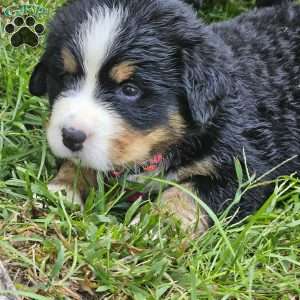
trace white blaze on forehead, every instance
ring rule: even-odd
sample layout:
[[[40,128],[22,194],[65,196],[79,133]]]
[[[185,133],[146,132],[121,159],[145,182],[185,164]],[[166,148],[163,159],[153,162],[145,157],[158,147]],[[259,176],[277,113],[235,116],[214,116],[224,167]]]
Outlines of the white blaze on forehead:
[[[126,14],[122,8],[115,8],[101,7],[89,14],[87,19],[80,27],[77,37],[83,61],[83,65],[85,74],[85,82],[91,89],[92,85],[95,89],[95,85],[97,82],[97,76],[113,44],[117,37],[120,30],[122,21],[125,17]]]

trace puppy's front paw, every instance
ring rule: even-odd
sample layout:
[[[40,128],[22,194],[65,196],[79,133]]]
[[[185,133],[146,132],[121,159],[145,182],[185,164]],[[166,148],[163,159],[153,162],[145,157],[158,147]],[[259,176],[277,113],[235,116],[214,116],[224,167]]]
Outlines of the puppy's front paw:
[[[72,187],[66,184],[62,183],[58,183],[54,181],[51,181],[48,185],[48,190],[53,193],[60,192],[65,196],[66,200],[72,203],[73,204],[79,204],[82,209],[83,207],[83,203],[84,203],[79,191],[76,190]]]
[[[84,195],[87,195],[88,191],[91,186],[95,187],[97,183],[96,175],[95,171],[88,169],[82,169],[77,172],[77,168],[71,161],[65,161],[62,165],[58,173],[54,179],[48,184],[49,191],[56,192],[61,192],[65,195],[66,199],[70,202],[74,204],[79,204],[82,210],[84,203]]]
[[[160,202],[164,211],[168,214],[180,220],[182,229],[191,235],[191,238],[196,238],[202,235],[206,231],[207,231],[209,226],[209,222],[207,214],[201,209],[196,204],[191,196],[182,190],[175,187],[172,187],[165,191],[162,195]],[[187,183],[187,184],[181,186],[190,191],[193,191],[192,185]]]

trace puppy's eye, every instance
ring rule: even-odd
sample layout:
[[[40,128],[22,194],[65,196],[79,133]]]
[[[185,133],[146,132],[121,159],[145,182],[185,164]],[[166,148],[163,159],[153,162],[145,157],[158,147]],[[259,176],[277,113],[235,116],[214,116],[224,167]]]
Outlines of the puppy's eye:
[[[130,101],[134,101],[138,100],[141,95],[141,90],[135,85],[131,83],[126,83],[122,85],[119,90],[119,93],[121,97],[125,98]]]

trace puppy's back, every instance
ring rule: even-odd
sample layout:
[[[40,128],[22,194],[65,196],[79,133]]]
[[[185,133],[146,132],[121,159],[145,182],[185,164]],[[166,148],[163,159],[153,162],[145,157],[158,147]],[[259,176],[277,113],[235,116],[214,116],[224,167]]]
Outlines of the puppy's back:
[[[268,160],[274,164],[282,162],[287,155],[290,157],[295,154],[299,154],[300,144],[300,5],[286,5],[281,7],[258,9],[242,15],[232,20],[211,25],[212,29],[224,40],[231,50],[233,58],[234,69],[239,75],[239,82],[244,89],[243,103],[246,107],[248,123],[243,133],[258,153],[262,153],[262,159]]]

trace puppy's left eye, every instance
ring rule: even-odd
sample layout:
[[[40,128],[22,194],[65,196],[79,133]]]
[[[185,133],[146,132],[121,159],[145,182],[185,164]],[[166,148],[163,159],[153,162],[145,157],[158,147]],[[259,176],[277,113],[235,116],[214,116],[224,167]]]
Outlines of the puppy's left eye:
[[[141,95],[141,90],[135,85],[131,83],[126,83],[122,85],[119,90],[119,95],[123,98],[125,98],[130,101],[135,101],[139,99]]]

